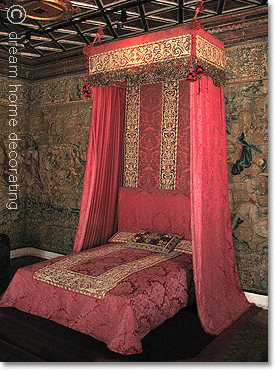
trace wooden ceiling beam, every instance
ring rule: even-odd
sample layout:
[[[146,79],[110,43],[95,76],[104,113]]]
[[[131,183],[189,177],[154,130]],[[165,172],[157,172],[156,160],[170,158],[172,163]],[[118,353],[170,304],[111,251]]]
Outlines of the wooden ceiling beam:
[[[224,9],[225,4],[226,0],[219,0],[217,4],[217,8],[216,9],[217,15],[221,15]]]
[[[179,7],[178,8],[178,20],[179,24],[183,23],[183,0],[179,0],[178,3]]]
[[[143,7],[143,3],[142,1],[138,1],[138,4],[137,4],[139,11],[141,19],[142,26],[145,32],[148,32],[148,25],[147,21],[145,17],[145,13]]]

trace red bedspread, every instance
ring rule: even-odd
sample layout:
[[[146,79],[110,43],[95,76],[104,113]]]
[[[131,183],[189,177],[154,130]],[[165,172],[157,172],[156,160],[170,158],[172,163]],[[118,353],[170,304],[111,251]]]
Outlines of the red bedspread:
[[[178,254],[174,252],[167,256],[143,250],[137,250],[124,248],[121,243],[112,243],[100,247],[43,262],[22,268],[18,270],[8,288],[1,298],[0,307],[11,307],[55,321],[61,324],[89,335],[106,343],[109,349],[124,354],[133,354],[142,352],[140,340],[150,331],[178,312],[182,307],[186,306],[192,278],[192,256],[187,254]]]

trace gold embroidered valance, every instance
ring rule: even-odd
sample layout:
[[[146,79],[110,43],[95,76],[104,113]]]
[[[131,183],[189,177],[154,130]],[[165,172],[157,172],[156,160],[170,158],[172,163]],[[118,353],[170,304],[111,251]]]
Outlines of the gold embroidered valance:
[[[126,82],[131,83],[141,83],[161,81],[169,79],[177,79],[186,78],[192,64],[195,69],[198,62],[204,69],[207,75],[211,76],[215,84],[219,86],[224,82],[225,76],[225,56],[223,44],[212,36],[201,29],[197,30],[192,30],[182,27],[177,27],[166,31],[162,31],[130,39],[97,46],[93,47],[92,45],[86,46],[82,51],[89,57],[89,82],[93,85],[107,85]]]

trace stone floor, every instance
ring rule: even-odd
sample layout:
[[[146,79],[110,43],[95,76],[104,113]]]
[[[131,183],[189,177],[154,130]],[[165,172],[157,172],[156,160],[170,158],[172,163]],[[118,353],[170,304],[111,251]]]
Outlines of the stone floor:
[[[226,347],[221,355],[216,358],[215,362],[268,362],[268,310],[261,310],[258,314],[253,317],[234,337],[233,341]]]
[[[31,256],[22,256],[24,257],[12,258],[10,261],[10,267],[6,269],[6,272],[2,281],[0,288],[0,295],[5,291],[10,282],[18,268],[19,268],[33,264],[42,261],[43,259],[39,257]]]

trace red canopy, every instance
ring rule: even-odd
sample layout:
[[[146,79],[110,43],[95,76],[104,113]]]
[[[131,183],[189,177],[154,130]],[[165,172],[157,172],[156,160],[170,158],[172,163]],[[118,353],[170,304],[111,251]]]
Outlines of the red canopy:
[[[191,183],[190,188],[191,202],[192,240],[195,285],[198,310],[201,322],[206,332],[217,335],[245,312],[250,306],[242,290],[237,270],[233,245],[230,218],[227,167],[227,156],[224,101],[222,82],[224,78],[225,64],[224,48],[221,42],[202,30],[192,30],[181,27],[131,39],[98,46],[92,48],[86,47],[84,51],[90,59],[90,80],[93,85],[111,85],[115,83],[141,84],[155,77],[158,82],[164,79],[184,80],[191,68],[197,67],[198,62],[204,68],[205,76],[189,84],[190,94],[190,146],[191,154],[190,165]],[[91,216],[94,209],[101,214],[97,221],[104,220],[107,214],[95,207],[87,210],[87,190],[90,174],[86,173],[79,226],[75,243],[74,251],[87,248],[89,241],[88,234],[82,235],[92,226],[85,226],[82,220],[89,219],[95,221]],[[118,189],[120,181],[102,183],[102,176],[97,176],[101,188],[113,195]],[[99,115],[96,109],[101,109],[101,101],[93,106],[93,117],[97,117],[101,120],[104,115]],[[103,233],[96,240],[106,241],[106,232],[98,229],[97,233]],[[90,147],[88,154],[88,164],[90,156],[94,156],[95,146]],[[120,114],[120,124],[116,119],[116,123],[123,131],[123,116]],[[107,224],[116,222],[113,214],[112,220],[108,219]],[[93,118],[94,127],[100,123]],[[105,135],[109,126],[99,134]],[[93,136],[94,144],[100,138]],[[115,140],[110,136],[108,140]],[[90,240],[91,247],[94,240]]]

